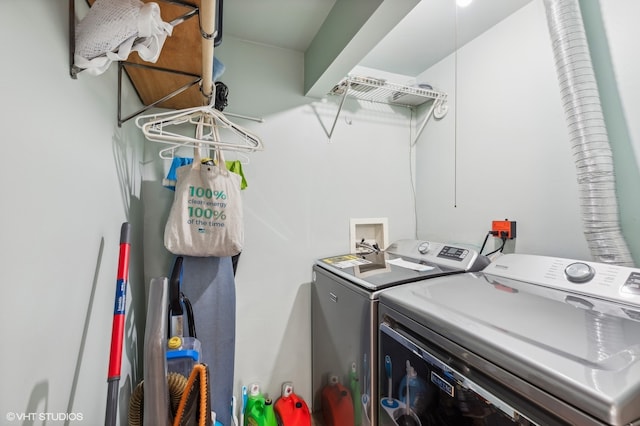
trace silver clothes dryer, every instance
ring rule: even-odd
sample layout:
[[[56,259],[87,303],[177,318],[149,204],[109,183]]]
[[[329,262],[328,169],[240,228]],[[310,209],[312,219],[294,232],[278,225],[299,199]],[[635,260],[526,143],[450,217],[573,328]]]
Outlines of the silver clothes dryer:
[[[412,425],[428,426],[435,425],[640,425],[640,269],[551,257],[515,254],[509,254],[496,259],[481,272],[435,278],[390,289],[380,293],[379,373],[381,377],[379,413],[381,426]]]

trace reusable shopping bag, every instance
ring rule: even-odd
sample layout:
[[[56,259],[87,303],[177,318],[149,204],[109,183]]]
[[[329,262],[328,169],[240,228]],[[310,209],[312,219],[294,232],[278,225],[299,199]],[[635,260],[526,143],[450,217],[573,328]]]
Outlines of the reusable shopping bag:
[[[221,257],[237,255],[242,250],[244,239],[243,211],[241,193],[241,177],[227,169],[221,150],[216,148],[217,161],[215,165],[201,163],[199,148],[195,148],[193,164],[178,167],[175,195],[164,231],[164,245],[173,254],[200,257],[210,256]]]

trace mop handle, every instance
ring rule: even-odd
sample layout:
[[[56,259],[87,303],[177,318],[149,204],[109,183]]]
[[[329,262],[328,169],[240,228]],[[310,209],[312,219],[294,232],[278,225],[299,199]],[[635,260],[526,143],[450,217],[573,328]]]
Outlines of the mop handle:
[[[114,311],[108,372],[108,384],[107,407],[105,422],[105,426],[114,426],[116,422],[118,395],[118,384],[121,372],[121,363],[123,343],[127,285],[129,270],[130,246],[131,235],[129,222],[124,222],[121,228],[119,257],[117,274]]]

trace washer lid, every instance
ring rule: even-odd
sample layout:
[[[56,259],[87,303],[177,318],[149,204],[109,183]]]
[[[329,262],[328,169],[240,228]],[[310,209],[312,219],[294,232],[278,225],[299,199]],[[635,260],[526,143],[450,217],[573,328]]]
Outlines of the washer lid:
[[[447,276],[392,288],[380,293],[380,302],[440,334],[459,345],[603,421],[615,425],[628,424],[640,418],[640,310],[636,307],[536,285],[523,281],[480,272]]]
[[[315,264],[364,288],[374,291],[392,286],[444,275],[472,270],[479,270],[487,266],[488,260],[485,256],[481,256],[473,249],[458,247],[441,243],[418,240],[407,239],[397,241],[390,245],[386,251],[366,254],[346,254],[319,259]]]
[[[426,279],[446,274],[464,272],[462,270],[416,260],[384,252],[361,255],[357,254],[348,254],[321,259],[316,262],[317,265],[355,284],[372,291],[380,290],[392,286]]]

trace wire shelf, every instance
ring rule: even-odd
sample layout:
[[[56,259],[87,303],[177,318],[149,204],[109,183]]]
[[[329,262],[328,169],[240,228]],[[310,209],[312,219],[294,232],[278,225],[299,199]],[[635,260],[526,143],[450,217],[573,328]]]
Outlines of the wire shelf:
[[[368,77],[348,76],[333,88],[329,93],[333,95],[348,96],[361,100],[380,103],[384,103],[409,107],[414,107],[432,100],[439,100],[443,103],[447,97],[446,93],[420,87],[414,87],[392,83],[385,80]]]
[[[333,124],[327,134],[330,141],[333,134],[339,116],[345,101],[348,96],[361,100],[395,105],[413,108],[423,104],[429,101],[433,101],[424,117],[412,143],[415,144],[431,116],[441,119],[446,115],[448,108],[446,104],[447,93],[436,91],[431,88],[406,86],[388,82],[386,80],[368,77],[348,76],[335,86],[328,94],[333,95],[340,95],[341,99]]]

